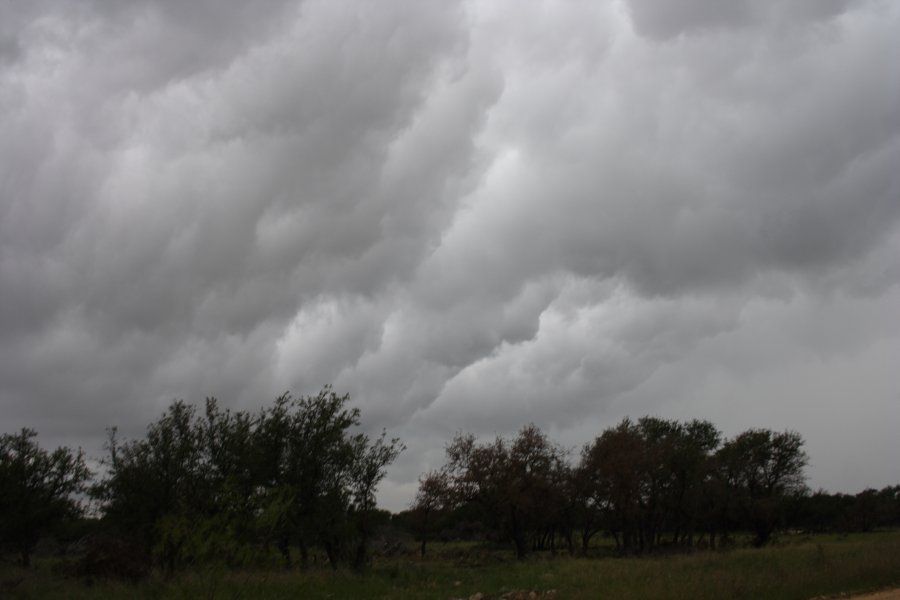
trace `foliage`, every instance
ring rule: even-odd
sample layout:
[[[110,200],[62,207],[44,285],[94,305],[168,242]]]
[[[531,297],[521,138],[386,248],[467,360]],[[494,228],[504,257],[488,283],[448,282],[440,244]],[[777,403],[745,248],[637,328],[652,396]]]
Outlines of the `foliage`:
[[[789,431],[777,433],[770,430],[752,429],[741,434],[726,443],[717,454],[721,475],[724,479],[730,496],[744,522],[751,527],[755,535],[754,544],[763,545],[768,541],[774,530],[784,519],[785,501],[790,495],[803,492],[805,488],[804,470],[809,458],[802,450],[803,440],[798,433]]]
[[[420,556],[425,557],[427,543],[434,534],[436,526],[452,506],[449,493],[450,479],[449,472],[436,470],[427,473],[419,479],[419,488],[407,514],[410,524],[420,543]]]
[[[359,431],[360,411],[350,406],[349,398],[326,387],[316,395],[294,399],[288,393],[256,412],[222,410],[215,399],[207,399],[203,412],[179,400],[172,403],[141,439],[122,440],[110,429],[104,478],[90,488],[103,518],[75,522],[90,474],[80,450],[40,450],[32,430],[0,436],[0,543],[16,550],[23,565],[29,564],[37,540],[43,535],[89,530],[101,536],[82,543],[97,550],[75,571],[94,577],[141,577],[149,560],[170,575],[186,567],[244,569],[293,564],[292,554],[299,551],[300,565],[326,564],[335,571],[343,563],[357,570],[372,564],[370,548],[376,539],[393,554],[399,552],[397,526],[414,534],[423,559],[429,541],[455,539],[508,545],[520,560],[541,550],[624,555],[726,547],[743,538],[759,546],[772,542],[777,532],[795,528],[813,532],[873,531],[900,524],[900,486],[848,494],[810,493],[804,484],[807,459],[800,434],[752,428],[728,440],[708,421],[681,422],[653,417],[626,419],[600,433],[575,459],[532,423],[512,437],[479,442],[474,435],[459,433],[446,448],[446,465],[423,476],[410,510],[393,518],[376,507],[375,491],[404,445],[384,432],[373,438]],[[387,522],[392,522],[394,540],[384,543]],[[603,533],[608,549],[597,547]]]
[[[0,539],[13,545],[19,553],[22,566],[29,567],[33,550],[40,536],[52,533],[67,520],[79,516],[83,510],[76,496],[85,490],[85,485],[90,476],[81,450],[75,451],[63,447],[50,452],[41,448],[35,440],[37,433],[29,429],[22,429],[19,433],[0,435]]]
[[[595,535],[604,531],[612,536],[620,553],[628,554],[727,542],[733,530],[750,528],[758,546],[768,542],[776,528],[786,524],[793,501],[804,492],[804,470],[807,460],[799,433],[749,430],[722,444],[722,434],[708,421],[693,420],[686,423],[647,416],[635,422],[627,419],[606,430],[582,450],[579,463],[570,465],[567,453],[553,443],[534,425],[523,428],[512,441],[499,437],[492,442],[480,443],[471,435],[459,434],[447,448],[447,465],[421,479],[418,496],[411,508],[424,554],[425,542],[432,533],[435,512],[445,520],[448,513],[468,511],[496,538],[511,542],[519,559],[533,549],[555,549],[559,537],[573,553],[575,532],[580,532],[581,550],[586,554]]]
[[[880,490],[867,489],[855,495],[839,493],[831,494],[821,490],[811,494],[799,494],[793,499],[790,518],[795,525],[807,531],[819,533],[828,532],[869,532],[885,528],[900,526],[900,485],[886,487]]]
[[[473,436],[460,435],[447,447],[448,463],[442,474],[434,474],[422,483],[433,488],[420,491],[421,509],[428,505],[460,506],[464,504],[475,504],[480,508],[490,527],[500,539],[508,540],[512,543],[519,558],[524,558],[532,545],[539,545],[545,534],[551,542],[555,541],[555,527],[558,523],[559,511],[563,504],[563,492],[568,473],[563,449],[550,441],[535,425],[523,427],[516,438],[508,440],[498,436],[492,443],[477,444]],[[446,494],[442,500],[432,496],[442,491]]]
[[[359,409],[348,407],[349,395],[339,396],[328,386],[315,396],[293,399],[288,393],[257,413],[221,411],[215,399],[208,399],[203,417],[180,400],[173,403],[157,422],[150,424],[145,438],[120,443],[114,430],[110,434],[107,478],[94,489],[109,524],[147,550],[169,573],[184,565],[217,561],[232,566],[251,564],[263,558],[270,543],[277,547],[287,565],[291,564],[291,548],[298,545],[305,565],[310,545],[324,546],[332,567],[347,559],[360,568],[366,563],[376,487],[403,446],[383,434],[373,441],[366,434],[350,432],[359,425]]]
[[[74,565],[73,574],[89,583],[98,580],[121,580],[135,582],[146,578],[149,573],[149,567],[147,559],[140,550],[121,539],[105,535],[100,535],[91,539],[84,553]]]
[[[662,540],[662,533],[669,532],[672,545],[691,545],[695,534],[703,526],[705,501],[710,492],[709,482],[713,474],[711,452],[719,445],[720,433],[710,422],[696,420],[685,424],[646,416],[635,423],[627,419],[607,430],[583,450],[581,460],[574,473],[576,488],[583,503],[584,527],[582,536],[583,548],[587,548],[590,538],[602,528],[614,536],[618,548],[625,553],[653,550]]]

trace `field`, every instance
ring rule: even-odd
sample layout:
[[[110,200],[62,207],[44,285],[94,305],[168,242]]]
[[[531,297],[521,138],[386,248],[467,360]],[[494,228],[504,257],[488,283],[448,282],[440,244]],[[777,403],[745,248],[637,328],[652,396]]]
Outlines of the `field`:
[[[234,572],[214,569],[182,574],[169,580],[156,575],[139,584],[96,582],[91,585],[55,574],[53,559],[43,559],[29,572],[5,563],[0,568],[0,597],[45,599],[159,598],[254,599],[306,598],[353,599],[437,599],[467,598],[480,593],[485,599],[538,597],[562,599],[710,599],[733,598],[801,599],[868,592],[900,585],[900,532],[882,532],[862,535],[782,537],[775,545],[762,549],[743,548],[722,552],[698,552],[688,555],[636,558],[582,558],[535,556],[523,562],[512,561],[509,552],[492,552],[457,544],[434,544],[432,556],[424,560],[410,557],[377,560],[365,574],[317,569],[308,571]]]

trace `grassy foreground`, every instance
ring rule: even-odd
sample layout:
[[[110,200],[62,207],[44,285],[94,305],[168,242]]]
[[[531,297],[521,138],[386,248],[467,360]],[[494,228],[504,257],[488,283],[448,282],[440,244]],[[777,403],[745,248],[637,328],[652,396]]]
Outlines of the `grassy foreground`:
[[[682,599],[762,598],[769,599],[806,599],[818,596],[869,591],[900,584],[900,532],[885,532],[841,538],[830,536],[788,539],[775,546],[762,549],[739,549],[721,553],[704,552],[686,555],[651,558],[627,558],[583,559],[538,557],[522,562],[504,560],[485,566],[461,566],[447,557],[421,561],[409,558],[378,562],[365,576],[341,571],[243,572],[209,571],[201,573],[187,573],[170,580],[157,578],[135,585],[107,582],[90,585],[53,575],[50,565],[42,563],[28,572],[7,565],[0,568],[0,597],[45,599],[158,598],[254,599],[307,598],[353,599],[361,598],[436,599],[466,598],[480,591],[487,599],[514,590],[555,591],[555,599],[639,598]]]

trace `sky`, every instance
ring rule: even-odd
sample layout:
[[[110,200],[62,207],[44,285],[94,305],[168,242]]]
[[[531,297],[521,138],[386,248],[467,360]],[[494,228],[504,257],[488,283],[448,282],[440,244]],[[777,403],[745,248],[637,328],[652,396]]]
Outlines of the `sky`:
[[[574,451],[626,416],[710,420],[730,436],[752,427],[798,430],[807,442],[809,486],[848,493],[900,483],[900,75],[900,3],[889,0],[616,0],[612,1],[364,0],[0,0],[0,431],[37,428],[42,445],[77,445],[99,458],[107,426],[117,426],[123,438],[140,436],[175,397],[199,405],[210,395],[234,410],[257,410],[285,391],[304,396],[331,384],[361,409],[363,429],[398,436],[408,446],[381,484],[380,502],[395,511],[408,505],[421,472],[442,465],[444,446],[457,431],[509,436],[531,422]]]

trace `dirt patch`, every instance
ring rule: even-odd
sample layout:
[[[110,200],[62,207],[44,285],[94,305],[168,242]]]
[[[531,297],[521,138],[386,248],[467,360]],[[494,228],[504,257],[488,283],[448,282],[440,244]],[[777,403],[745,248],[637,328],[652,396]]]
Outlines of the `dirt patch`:
[[[853,596],[854,599],[859,600],[900,600],[900,588],[882,591],[865,595]]]
[[[832,600],[840,598],[846,598],[854,600],[900,600],[900,588],[890,589],[872,593],[857,595],[847,595],[843,594],[834,596],[822,596],[811,599],[814,600]]]

